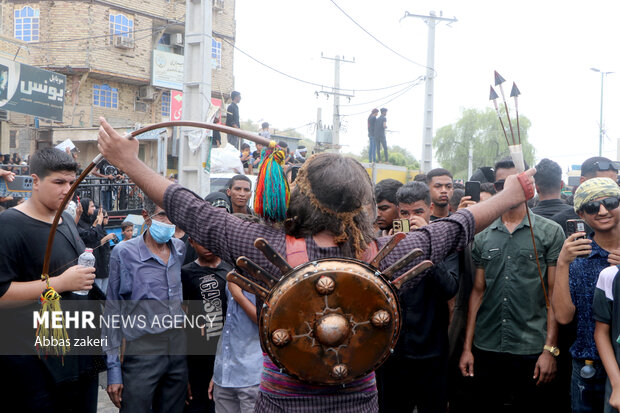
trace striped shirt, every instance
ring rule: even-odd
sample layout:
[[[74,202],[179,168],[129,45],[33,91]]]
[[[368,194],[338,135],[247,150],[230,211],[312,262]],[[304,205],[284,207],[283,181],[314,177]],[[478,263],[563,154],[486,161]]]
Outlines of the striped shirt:
[[[198,243],[211,251],[225,261],[234,262],[240,256],[245,256],[273,274],[279,274],[278,269],[253,245],[256,238],[264,238],[281,256],[286,256],[286,235],[282,230],[261,224],[246,222],[220,209],[212,207],[197,195],[179,185],[173,184],[166,191],[164,197],[164,207],[170,220],[186,232]],[[288,411],[317,411],[317,403],[321,400],[331,403],[335,400],[342,404],[344,400],[356,400],[364,405],[368,403],[376,406],[376,388],[374,372],[345,386],[320,386],[303,383],[279,370],[270,360],[265,360],[263,367],[263,373],[261,381],[261,396],[257,405],[271,406],[275,409],[279,402],[288,406],[294,399],[296,408]],[[464,249],[474,238],[474,219],[472,214],[465,209],[408,234],[380,264],[380,269],[384,270],[414,248],[420,248],[423,252],[423,256],[415,260],[396,274],[397,277],[426,258],[437,263],[450,253]],[[308,256],[310,260],[343,256],[338,247],[319,247],[309,235],[306,242]],[[372,406],[358,406],[360,408],[350,411],[375,411]],[[391,237],[376,239],[380,249]],[[305,402],[309,406],[308,410],[301,409]],[[274,411],[265,406],[266,411]]]

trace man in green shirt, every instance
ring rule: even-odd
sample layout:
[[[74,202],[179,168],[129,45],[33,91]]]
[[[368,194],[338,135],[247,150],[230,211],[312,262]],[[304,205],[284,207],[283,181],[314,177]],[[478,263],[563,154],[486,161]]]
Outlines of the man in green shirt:
[[[557,350],[557,325],[551,308],[547,309],[535,258],[525,203],[505,213],[475,237],[472,255],[476,268],[474,285],[470,298],[465,343],[460,362],[460,368],[463,376],[475,377],[477,412],[498,412],[506,402],[512,403],[517,411],[538,412],[549,411],[550,397],[546,397],[544,385],[552,381],[555,375]],[[530,212],[541,270],[548,294],[552,295],[556,262],[563,245],[564,234],[560,226],[554,222]],[[517,172],[513,163],[508,157],[495,164],[496,176],[495,188],[502,191],[505,178]]]

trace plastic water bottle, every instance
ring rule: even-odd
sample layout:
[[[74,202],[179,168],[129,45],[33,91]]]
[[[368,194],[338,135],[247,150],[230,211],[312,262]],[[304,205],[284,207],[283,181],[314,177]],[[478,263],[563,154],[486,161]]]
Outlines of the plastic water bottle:
[[[93,249],[87,247],[84,252],[79,256],[78,261],[78,265],[89,267],[95,267],[95,258],[93,254]],[[77,291],[72,292],[79,295],[87,295],[89,291],[87,290],[79,290]]]
[[[592,377],[596,374],[596,370],[593,365],[593,361],[591,360],[585,360],[585,365],[581,368],[580,372],[580,376],[587,379]]]

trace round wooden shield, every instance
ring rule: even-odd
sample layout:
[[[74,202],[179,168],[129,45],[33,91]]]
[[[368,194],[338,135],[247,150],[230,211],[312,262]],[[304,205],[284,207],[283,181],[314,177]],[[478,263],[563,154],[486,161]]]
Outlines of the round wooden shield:
[[[374,371],[387,358],[397,341],[401,325],[400,307],[395,289],[380,273],[365,263],[352,259],[334,258],[314,261],[297,267],[274,286],[267,298],[260,317],[260,330],[262,346],[276,365],[288,373],[306,382],[318,384],[345,384]]]

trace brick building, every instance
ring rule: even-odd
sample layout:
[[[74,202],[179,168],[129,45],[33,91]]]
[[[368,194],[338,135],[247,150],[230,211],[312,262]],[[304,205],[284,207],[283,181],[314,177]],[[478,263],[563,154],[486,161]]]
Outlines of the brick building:
[[[55,145],[70,137],[80,151],[80,161],[87,164],[96,154],[96,134],[99,116],[104,116],[115,128],[130,131],[140,126],[170,120],[170,91],[183,89],[178,77],[182,72],[184,33],[185,0],[102,0],[30,1],[3,1],[0,7],[0,56],[23,63],[64,74],[67,78],[62,123],[13,112],[0,117],[0,153],[18,152],[23,156],[38,148]],[[233,46],[235,39],[235,0],[213,0],[212,43],[212,97],[226,103],[233,88]],[[175,168],[175,158],[168,156],[167,166],[158,161],[158,156],[164,153],[174,153],[172,130],[153,133],[141,140],[140,156],[150,166],[162,170],[169,166]],[[158,69],[154,75],[153,66]]]

